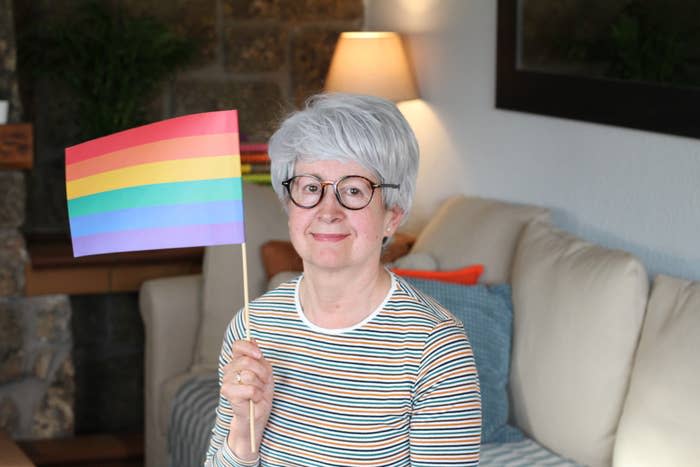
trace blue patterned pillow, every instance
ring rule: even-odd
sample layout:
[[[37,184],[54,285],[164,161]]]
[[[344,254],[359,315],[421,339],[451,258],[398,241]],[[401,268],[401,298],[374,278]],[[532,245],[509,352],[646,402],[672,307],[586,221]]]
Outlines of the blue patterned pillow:
[[[507,390],[509,375],[512,329],[512,314],[511,287],[505,284],[489,286],[483,285],[467,286],[422,279],[404,278],[407,282],[423,292],[433,297],[463,323],[474,352],[479,377],[482,400],[482,443],[507,442],[524,439],[523,434],[518,429],[507,424],[509,412],[509,404]]]

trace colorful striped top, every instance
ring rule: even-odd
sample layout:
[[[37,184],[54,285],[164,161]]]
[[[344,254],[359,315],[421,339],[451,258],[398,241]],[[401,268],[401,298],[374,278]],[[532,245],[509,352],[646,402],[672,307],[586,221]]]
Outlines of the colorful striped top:
[[[272,409],[260,448],[260,466],[478,466],[481,429],[481,404],[478,378],[472,351],[461,322],[431,298],[392,274],[391,289],[378,309],[361,323],[346,329],[322,329],[307,320],[300,307],[297,279],[284,284],[249,304],[252,334],[273,367],[275,390]],[[221,395],[205,464],[215,466],[238,466],[226,442],[231,413],[229,402]],[[237,313],[226,331],[219,363],[220,384],[225,364],[229,362],[232,342],[246,336],[242,313]]]

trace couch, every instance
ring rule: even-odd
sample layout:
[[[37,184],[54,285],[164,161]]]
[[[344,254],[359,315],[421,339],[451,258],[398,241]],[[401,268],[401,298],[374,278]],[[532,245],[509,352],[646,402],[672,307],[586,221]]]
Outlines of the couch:
[[[482,445],[482,465],[692,466],[700,464],[700,373],[696,362],[700,355],[700,283],[661,275],[650,280],[642,263],[631,254],[594,245],[552,226],[546,208],[459,195],[447,200],[422,229],[408,255],[396,261],[398,266],[448,271],[479,263],[485,266],[479,285],[464,291],[479,291],[471,319],[487,312],[478,309],[483,300],[507,289],[509,305],[506,340],[490,349],[505,358],[501,412],[517,433]],[[218,396],[215,372],[224,327],[243,302],[240,284],[240,246],[207,247],[202,275],[147,281],[140,292],[140,304],[146,331],[145,376],[146,467],[167,466],[170,454],[182,465],[196,465],[206,442]],[[291,276],[284,273],[268,282],[258,250],[266,241],[287,239],[286,218],[270,188],[246,186],[245,196],[251,297],[261,294],[271,285]],[[496,342],[486,321],[471,325],[464,319],[479,363],[480,350],[475,342]],[[481,364],[484,398],[492,367]],[[490,316],[502,323],[505,309]]]

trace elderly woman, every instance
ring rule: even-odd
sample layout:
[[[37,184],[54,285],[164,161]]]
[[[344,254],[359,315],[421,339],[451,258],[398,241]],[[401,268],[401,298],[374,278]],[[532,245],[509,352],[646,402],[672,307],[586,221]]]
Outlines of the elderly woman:
[[[394,234],[411,207],[418,165],[418,146],[411,129],[394,104],[379,98],[345,94],[324,94],[310,98],[305,109],[289,116],[270,140],[273,186],[287,210],[290,239],[303,261],[304,274],[249,303],[252,342],[247,341],[243,312],[236,315],[226,331],[220,358],[221,395],[206,461],[207,465],[318,466],[465,466],[478,464],[481,424],[480,390],[472,351],[461,323],[432,299],[425,296],[381,265],[380,258],[384,242]],[[254,402],[254,452],[250,450],[249,402]]]

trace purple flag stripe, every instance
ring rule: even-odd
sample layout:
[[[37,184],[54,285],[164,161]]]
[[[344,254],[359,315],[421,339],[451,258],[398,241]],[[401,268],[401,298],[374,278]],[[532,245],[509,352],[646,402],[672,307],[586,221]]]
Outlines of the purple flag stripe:
[[[139,231],[144,229],[193,225],[222,224],[230,222],[243,221],[243,200],[226,200],[200,203],[138,207],[74,217],[70,218],[71,236],[76,237],[88,236],[103,233],[125,231]]]
[[[117,252],[159,249],[214,245],[229,244],[239,244],[245,242],[244,222],[232,222],[223,224],[212,224],[192,225],[177,227],[155,228],[105,233],[73,238],[73,252],[75,257],[98,254]]]

